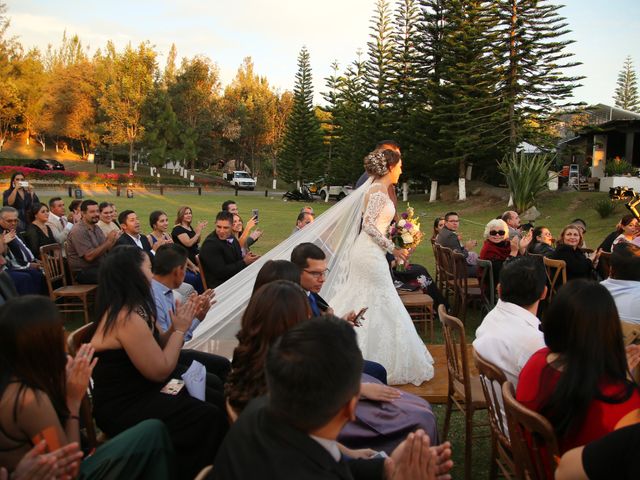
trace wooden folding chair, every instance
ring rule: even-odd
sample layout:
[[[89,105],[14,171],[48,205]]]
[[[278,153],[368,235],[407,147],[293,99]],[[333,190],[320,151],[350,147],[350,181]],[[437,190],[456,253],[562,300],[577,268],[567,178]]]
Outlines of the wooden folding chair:
[[[552,297],[556,294],[559,287],[565,284],[567,280],[566,273],[566,265],[565,261],[551,259],[547,257],[543,257],[543,260],[549,284],[547,300],[551,301]],[[557,282],[560,278],[562,283]]]
[[[89,449],[97,448],[102,442],[98,438],[97,432],[92,413],[92,402],[88,392],[83,398],[80,407],[79,415],[86,433],[86,437]],[[67,339],[67,346],[70,355],[75,357],[77,352],[83,344],[90,342],[95,330],[95,323],[89,323],[70,333]]]
[[[196,258],[196,264],[198,268],[202,283],[204,290],[207,290],[208,288],[206,281],[206,276],[205,278],[204,270],[202,264],[200,260],[200,256],[198,253],[195,258]]]
[[[455,268],[453,256],[453,251],[447,247],[439,246],[438,249],[439,259],[441,267],[440,272],[440,279],[441,285],[439,285],[439,289],[447,299],[451,298],[451,304],[455,303]]]
[[[448,315],[444,306],[440,305],[438,311],[443,327],[448,373],[448,390],[446,411],[442,437],[443,441],[447,439],[450,423],[452,409],[454,405],[465,416],[465,479],[471,479],[472,442],[474,428],[486,427],[489,423],[474,423],[474,415],[476,411],[486,409],[487,407],[479,376],[472,376],[470,372],[465,332],[462,322],[457,318]]]
[[[599,255],[598,262],[598,271],[604,280],[610,276],[611,260],[611,252],[601,251]]]
[[[508,381],[503,384],[502,391],[503,400],[508,420],[510,436],[516,469],[517,478],[536,480],[545,480],[552,477],[557,465],[556,459],[560,456],[556,435],[549,421],[543,416],[519,403],[515,398],[515,391],[513,385]]]
[[[454,296],[455,300],[454,305],[454,310],[457,316],[464,322],[466,321],[466,312],[468,303],[473,299],[481,299],[481,291],[478,277],[469,277],[466,259],[462,253],[453,251],[452,256],[454,268]]]
[[[98,285],[67,285],[67,280],[64,266],[65,260],[62,254],[62,247],[58,244],[53,244],[40,247],[40,251],[45,277],[51,300],[54,301],[62,313],[83,312],[85,325],[90,322],[89,313],[89,297],[95,294]],[[66,301],[66,299],[75,299],[79,301]]]
[[[481,313],[487,313],[495,307],[496,303],[496,285],[493,272],[493,266],[491,260],[478,259],[477,263],[479,271],[479,276],[480,290],[482,305]]]
[[[423,323],[424,327],[423,331],[425,337],[427,333],[427,324],[429,324],[430,332],[429,341],[433,341],[434,328],[433,299],[428,295],[420,291],[399,295],[414,324]]]
[[[496,478],[498,472],[507,479],[515,478],[515,469],[506,416],[503,412],[502,399],[502,385],[507,381],[504,372],[495,365],[482,358],[474,349],[474,360],[480,376],[482,387],[487,405],[489,419],[492,435],[492,462],[490,472],[490,478]]]

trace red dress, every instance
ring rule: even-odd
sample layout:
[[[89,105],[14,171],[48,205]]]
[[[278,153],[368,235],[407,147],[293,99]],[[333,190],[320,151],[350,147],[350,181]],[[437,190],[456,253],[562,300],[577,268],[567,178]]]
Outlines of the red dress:
[[[618,403],[610,403],[594,398],[587,410],[585,420],[580,428],[558,439],[561,454],[575,447],[584,445],[624,426],[640,421],[640,393],[636,387],[628,400]],[[520,373],[516,394],[516,399],[525,406],[535,411],[540,412],[544,404],[550,397],[562,373],[549,365],[546,359],[551,350],[546,347],[533,354]],[[622,384],[614,384],[603,381],[600,386],[601,392],[606,396],[613,396],[628,387]]]

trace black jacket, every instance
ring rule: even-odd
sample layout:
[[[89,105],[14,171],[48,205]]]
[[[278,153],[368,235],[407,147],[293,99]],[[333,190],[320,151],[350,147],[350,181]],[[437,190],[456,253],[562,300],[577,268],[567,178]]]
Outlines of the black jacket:
[[[237,240],[233,236],[230,242],[219,239],[214,231],[207,236],[200,249],[200,259],[204,272],[208,288],[215,288],[226,281],[245,268],[246,264],[244,263],[240,246]]]
[[[290,426],[269,412],[265,396],[252,401],[245,409],[224,440],[213,463],[214,467],[208,478],[230,480],[259,479],[263,480],[290,479],[320,480],[329,479],[357,480],[359,479],[383,479],[383,459],[341,461],[337,462],[326,449],[308,435]]]
[[[122,235],[117,239],[116,245],[130,245],[135,246],[139,248],[133,238],[126,233],[122,233]],[[150,243],[145,235],[140,234],[140,239],[142,246],[142,250],[146,252],[149,256],[153,262],[154,257]]]

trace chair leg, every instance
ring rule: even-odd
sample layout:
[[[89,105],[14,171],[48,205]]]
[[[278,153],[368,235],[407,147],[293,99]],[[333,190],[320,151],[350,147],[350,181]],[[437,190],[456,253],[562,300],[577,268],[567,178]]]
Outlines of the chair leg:
[[[442,442],[445,442],[447,440],[447,436],[449,431],[452,408],[453,403],[452,398],[453,393],[450,392],[447,399],[445,418],[443,429],[442,438]]]
[[[498,470],[498,460],[497,440],[495,435],[492,431],[491,436],[491,440],[492,446],[491,444],[490,469],[489,476],[490,480],[494,480],[497,478]]]
[[[465,480],[471,480],[472,466],[472,444],[473,422],[473,410],[468,410],[465,415]]]
[[[90,323],[88,308],[88,299],[86,295],[82,297],[84,320],[85,325],[89,323]]]

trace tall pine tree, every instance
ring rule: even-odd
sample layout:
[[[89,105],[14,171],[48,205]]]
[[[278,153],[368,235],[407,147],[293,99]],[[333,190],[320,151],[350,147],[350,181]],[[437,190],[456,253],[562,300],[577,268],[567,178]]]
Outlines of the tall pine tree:
[[[500,93],[503,100],[507,122],[506,134],[510,151],[514,153],[518,144],[523,140],[536,144],[545,142],[544,134],[547,123],[554,120],[553,114],[561,109],[577,105],[571,99],[573,89],[579,86],[578,82],[583,77],[567,76],[566,70],[580,64],[571,60],[572,54],[565,49],[574,41],[564,38],[570,31],[565,20],[558,12],[562,6],[554,4],[547,0],[498,0],[495,5],[499,20],[498,39],[496,43],[496,54],[499,59],[501,76]]]
[[[625,60],[621,71],[618,76],[617,83],[617,87],[614,95],[615,105],[620,108],[635,112],[640,112],[640,99],[638,95],[638,91],[636,74],[631,57],[627,56]]]
[[[294,90],[293,108],[289,117],[279,164],[279,174],[285,181],[301,183],[303,179],[308,178],[310,173],[309,169],[315,169],[321,157],[322,151],[322,133],[314,111],[313,100],[312,74],[309,53],[303,46],[298,57],[298,70]]]

